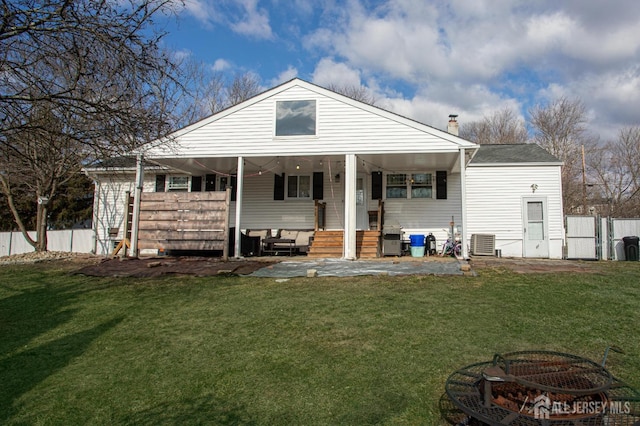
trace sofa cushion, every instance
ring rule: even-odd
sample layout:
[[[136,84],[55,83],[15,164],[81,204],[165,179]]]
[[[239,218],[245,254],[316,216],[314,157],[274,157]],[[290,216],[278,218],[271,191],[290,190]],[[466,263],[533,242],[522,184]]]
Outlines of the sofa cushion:
[[[300,247],[305,246],[309,246],[309,239],[314,235],[314,231],[299,231],[295,239],[295,245]]]
[[[279,238],[284,239],[290,239],[294,240],[297,238],[299,231],[295,230],[281,230]]]
[[[246,235],[253,237],[258,237],[262,240],[266,238],[270,235],[270,231],[268,230],[248,230]]]

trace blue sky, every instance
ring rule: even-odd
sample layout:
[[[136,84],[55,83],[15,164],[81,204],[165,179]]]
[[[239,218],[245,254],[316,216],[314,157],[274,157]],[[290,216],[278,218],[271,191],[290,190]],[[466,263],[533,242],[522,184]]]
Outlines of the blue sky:
[[[179,13],[178,22],[169,24],[166,42],[170,48],[194,58],[228,75],[249,72],[257,73],[264,90],[296,76],[319,85],[363,85],[373,90],[379,106],[439,128],[446,128],[448,114],[457,113],[461,123],[478,120],[506,107],[519,111],[525,119],[530,106],[561,96],[580,99],[587,106],[590,130],[605,140],[614,138],[623,126],[640,125],[640,2],[636,0],[543,0],[525,1],[493,0],[345,0],[188,0]]]

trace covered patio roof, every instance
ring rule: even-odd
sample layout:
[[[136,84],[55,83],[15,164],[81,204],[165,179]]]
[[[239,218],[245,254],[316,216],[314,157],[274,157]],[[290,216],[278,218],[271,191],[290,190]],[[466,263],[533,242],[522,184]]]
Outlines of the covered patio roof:
[[[440,169],[455,173],[460,171],[459,152],[446,152],[442,153],[396,154],[366,154],[356,155],[358,170],[369,173],[374,171],[393,172],[412,170],[433,170]],[[301,155],[299,156],[272,156],[244,157],[244,175],[254,175],[268,173],[280,174],[285,171],[296,170],[303,172],[308,172],[331,169],[337,172],[344,167],[345,155]],[[192,175],[202,175],[210,173],[226,175],[232,175],[236,173],[238,163],[237,157],[182,158],[160,158],[146,160],[160,166],[167,167],[177,172]],[[476,151],[466,152],[468,162]]]

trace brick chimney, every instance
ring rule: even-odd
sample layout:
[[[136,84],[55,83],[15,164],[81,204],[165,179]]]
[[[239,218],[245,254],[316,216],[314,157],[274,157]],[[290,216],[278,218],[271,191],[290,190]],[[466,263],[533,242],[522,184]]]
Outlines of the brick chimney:
[[[448,127],[447,129],[448,133],[458,136],[459,134],[459,126],[457,120],[457,114],[450,114],[449,117]]]

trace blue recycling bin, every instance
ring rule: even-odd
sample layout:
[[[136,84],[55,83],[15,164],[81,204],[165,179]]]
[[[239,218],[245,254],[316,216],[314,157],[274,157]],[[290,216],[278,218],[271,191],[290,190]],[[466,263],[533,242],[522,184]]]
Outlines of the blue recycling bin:
[[[412,257],[423,257],[425,254],[425,235],[410,235],[410,245],[411,253]]]

